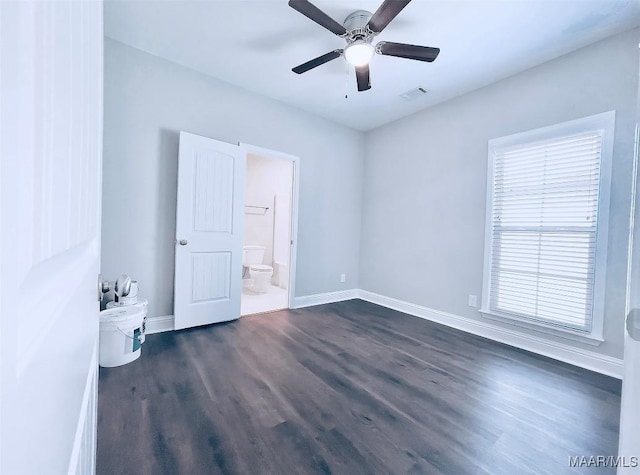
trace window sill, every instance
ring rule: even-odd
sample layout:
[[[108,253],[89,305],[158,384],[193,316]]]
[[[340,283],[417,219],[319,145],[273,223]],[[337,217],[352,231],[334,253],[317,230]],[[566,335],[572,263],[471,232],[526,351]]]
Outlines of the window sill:
[[[594,346],[599,346],[604,340],[601,335],[595,333],[589,334],[581,333],[563,329],[553,326],[509,316],[509,317],[490,312],[482,307],[479,312],[488,319],[503,323],[505,323],[525,329],[558,337]]]

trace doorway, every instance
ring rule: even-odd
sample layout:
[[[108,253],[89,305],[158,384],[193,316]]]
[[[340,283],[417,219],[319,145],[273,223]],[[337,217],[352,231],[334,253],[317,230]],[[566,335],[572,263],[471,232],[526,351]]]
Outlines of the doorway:
[[[296,177],[298,158],[290,155],[258,147],[242,145],[246,155],[244,202],[244,227],[241,316],[256,314],[291,308],[295,278],[295,245],[297,206],[297,194]]]

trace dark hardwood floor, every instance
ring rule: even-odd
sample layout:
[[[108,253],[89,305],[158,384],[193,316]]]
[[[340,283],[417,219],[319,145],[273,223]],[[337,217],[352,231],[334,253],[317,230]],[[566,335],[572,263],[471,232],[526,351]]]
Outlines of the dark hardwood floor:
[[[528,474],[594,473],[594,469],[569,468],[569,456],[616,455],[618,441],[620,381],[361,301],[352,301],[243,318],[236,322],[148,336],[139,360],[123,367],[99,370],[98,474],[299,474],[314,473],[357,474],[363,473]]]

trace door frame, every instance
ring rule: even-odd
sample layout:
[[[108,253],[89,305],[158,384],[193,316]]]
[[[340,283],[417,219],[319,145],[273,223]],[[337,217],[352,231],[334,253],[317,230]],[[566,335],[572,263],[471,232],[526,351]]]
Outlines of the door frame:
[[[245,143],[239,142],[239,146],[246,159],[249,154],[258,155],[265,158],[284,159],[292,162],[293,167],[292,182],[292,192],[291,221],[290,225],[291,237],[289,264],[288,303],[288,309],[294,308],[297,257],[299,194],[300,157],[287,153]]]

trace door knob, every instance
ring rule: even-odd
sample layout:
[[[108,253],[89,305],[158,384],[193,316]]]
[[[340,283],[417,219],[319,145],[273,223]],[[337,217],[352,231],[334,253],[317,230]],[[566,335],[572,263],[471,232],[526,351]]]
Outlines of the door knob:
[[[104,280],[102,274],[98,274],[98,284],[97,289],[98,287],[97,296],[97,300],[101,302],[103,293],[107,293],[110,289],[110,285],[108,281]]]
[[[186,245],[187,245],[188,241],[184,239],[180,239],[182,240],[179,240],[179,244],[183,246]]]
[[[634,307],[629,313],[626,320],[626,328],[628,333],[631,338],[637,341],[640,341],[640,309]]]

